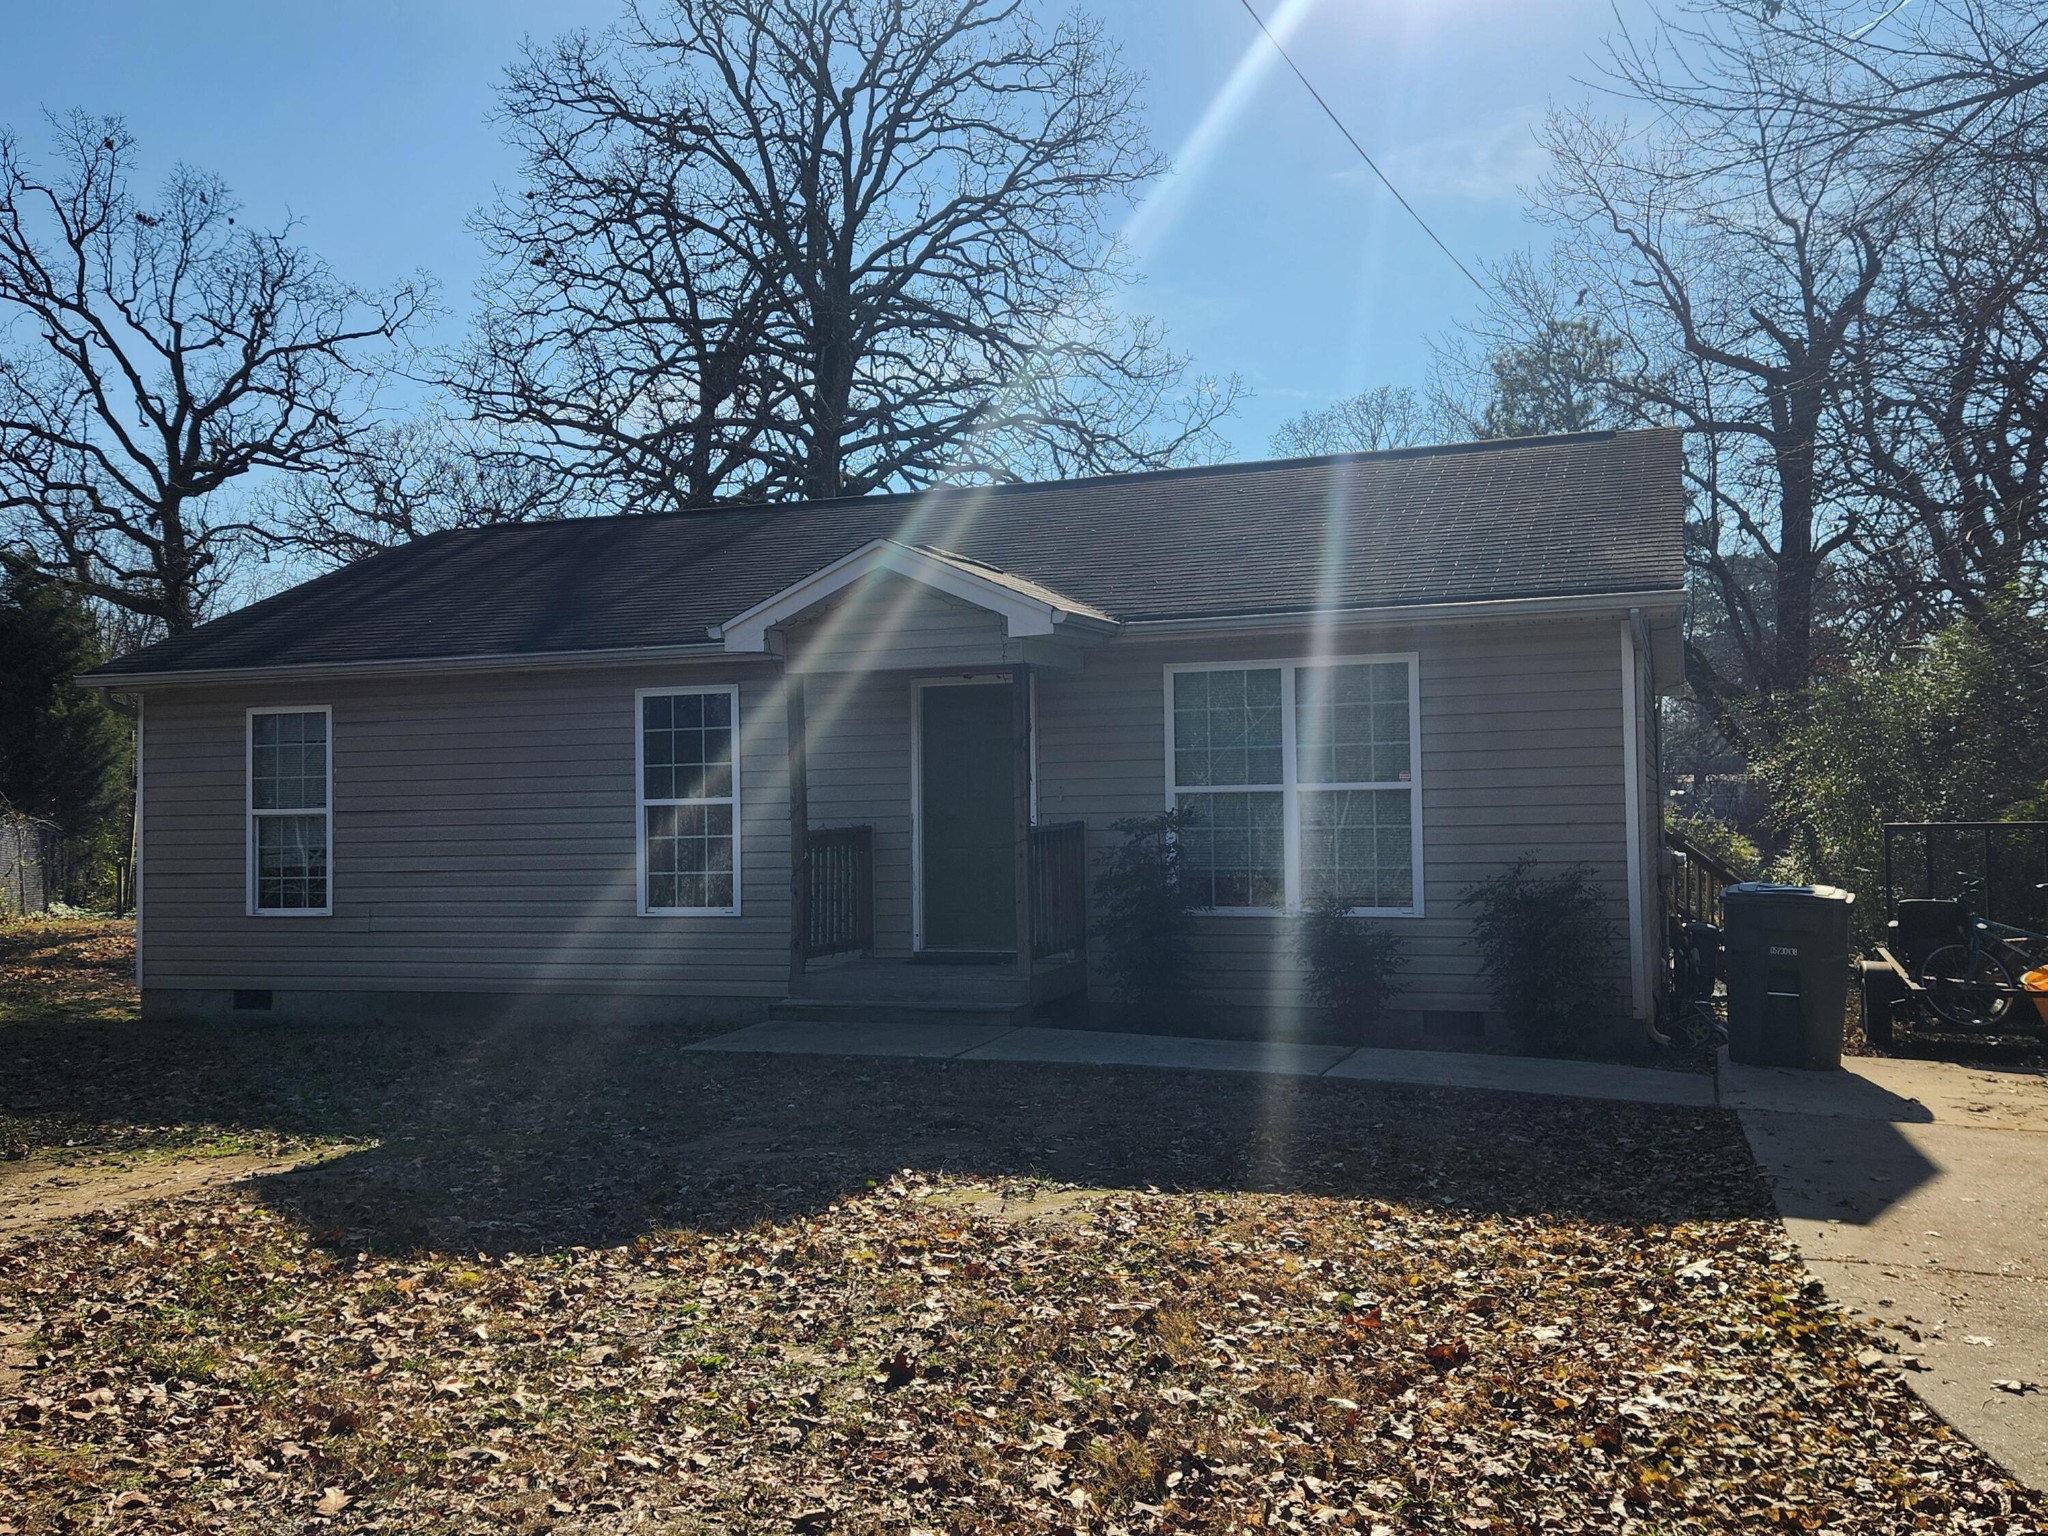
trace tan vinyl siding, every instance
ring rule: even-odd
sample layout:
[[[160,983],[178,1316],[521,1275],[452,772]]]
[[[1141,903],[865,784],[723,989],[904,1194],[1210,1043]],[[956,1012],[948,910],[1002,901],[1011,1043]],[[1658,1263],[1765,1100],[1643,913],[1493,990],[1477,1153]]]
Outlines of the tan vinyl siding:
[[[149,988],[579,992],[774,999],[787,991],[788,827],[784,705],[775,661],[735,659],[700,663],[368,679],[328,685],[152,689],[148,700],[143,965]],[[1313,641],[1307,635],[1120,637],[1081,652],[1079,665],[1038,671],[1039,810],[1043,821],[1087,820],[1097,853],[1113,845],[1112,822],[1164,808],[1166,664],[1294,659],[1314,652],[1419,655],[1425,915],[1380,919],[1408,938],[1407,1007],[1486,1010],[1457,896],[1525,849],[1552,866],[1588,859],[1611,889],[1616,927],[1626,925],[1621,654],[1615,619],[1368,629]],[[995,619],[933,598],[888,609],[905,618],[867,672],[813,671],[806,678],[812,824],[874,826],[878,949],[899,956],[911,949],[911,705],[913,677],[1000,666],[1004,645]],[[635,689],[741,681],[741,916],[639,916],[635,912]],[[244,711],[250,706],[331,705],[334,761],[334,917],[255,918],[245,915]],[[1290,1003],[1298,980],[1281,919],[1216,915],[1202,919],[1203,980],[1234,1004]],[[851,663],[864,651],[852,624],[847,637],[808,655]]]
[[[740,663],[721,667],[640,667],[151,692],[147,759],[144,978],[150,988],[398,989],[484,991],[534,987],[572,991],[775,997],[786,991],[788,890],[785,725],[779,681],[770,667]],[[742,679],[741,916],[641,917],[636,912],[635,689]],[[253,917],[245,914],[244,713],[249,706],[332,705],[334,786],[333,917]]]
[[[1619,932],[1626,933],[1627,908],[1619,649],[1612,620],[1363,631],[1334,636],[1315,647],[1302,635],[1123,640],[1087,654],[1080,674],[1044,674],[1040,681],[1040,808],[1045,820],[1086,819],[1098,853],[1114,845],[1113,821],[1164,808],[1164,669],[1168,663],[1280,660],[1311,654],[1418,653],[1423,775],[1424,916],[1380,919],[1408,940],[1405,1007],[1482,1011],[1492,1005],[1475,973],[1457,897],[1524,849],[1551,865],[1590,861],[1613,892],[1610,908]],[[1278,917],[1216,915],[1200,919],[1203,981],[1229,1002],[1254,1006],[1291,1001],[1299,976]],[[1619,954],[1615,980],[1626,997],[1627,965]]]
[[[874,830],[876,952],[882,956],[907,957],[912,947],[911,845],[911,676],[900,671],[875,674],[835,673],[808,676],[805,683],[808,730],[810,822],[815,827],[869,824]]]
[[[892,572],[868,577],[820,607],[791,633],[788,647],[798,670],[828,672],[947,668],[1004,664],[1007,644],[1004,622],[984,609],[944,596]]]

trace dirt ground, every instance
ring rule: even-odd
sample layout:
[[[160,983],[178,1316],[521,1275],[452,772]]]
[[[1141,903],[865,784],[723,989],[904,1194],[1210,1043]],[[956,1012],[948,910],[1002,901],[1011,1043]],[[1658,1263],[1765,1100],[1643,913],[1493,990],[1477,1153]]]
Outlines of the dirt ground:
[[[79,1177],[251,1159],[294,1164],[234,1181],[151,1187],[0,1234],[0,1536],[61,1531],[532,1530],[1032,1532],[1613,1530],[2036,1530],[2036,1505],[1883,1370],[1884,1344],[1828,1307],[1791,1256],[1733,1119],[1719,1112],[1220,1074],[686,1053],[687,1029],[140,1027],[122,995],[120,932],[0,929],[0,1128],[17,1168]]]

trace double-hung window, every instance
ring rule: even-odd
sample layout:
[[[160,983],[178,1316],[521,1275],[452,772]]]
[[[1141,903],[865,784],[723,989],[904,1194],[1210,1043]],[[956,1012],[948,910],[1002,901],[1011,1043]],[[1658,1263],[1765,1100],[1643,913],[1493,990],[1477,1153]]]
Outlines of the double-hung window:
[[[1169,804],[1187,811],[1191,822],[1180,857],[1181,878],[1194,880],[1202,904],[1225,911],[1277,911],[1337,899],[1356,912],[1409,916],[1422,911],[1416,668],[1413,656],[1168,668]]]
[[[252,915],[316,916],[332,914],[331,859],[331,711],[324,707],[250,710],[247,729],[248,903]]]
[[[644,691],[639,695],[640,909],[645,914],[737,914],[739,910],[739,852],[736,756],[739,700],[736,686]]]

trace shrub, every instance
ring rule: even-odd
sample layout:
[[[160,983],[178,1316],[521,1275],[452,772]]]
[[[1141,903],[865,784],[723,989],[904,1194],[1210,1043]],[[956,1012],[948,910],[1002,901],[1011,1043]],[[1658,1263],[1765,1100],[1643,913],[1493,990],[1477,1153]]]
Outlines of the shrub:
[[[1758,879],[1765,866],[1764,856],[1757,844],[1734,825],[1710,815],[1699,813],[1667,814],[1666,825],[1668,830],[1682,837],[1735,872],[1742,880]]]
[[[1193,913],[1198,909],[1193,884],[1179,879],[1179,859],[1190,820],[1185,809],[1115,822],[1114,827],[1125,839],[1106,859],[1097,883],[1096,903],[1102,968],[1123,1000],[1140,1014],[1155,1019],[1186,1002],[1194,934]]]
[[[1618,939],[1606,911],[1606,899],[1590,865],[1578,864],[1551,875],[1537,874],[1534,857],[1524,854],[1500,873],[1467,889],[1459,904],[1473,912],[1474,941],[1496,1002],[1524,1043],[1548,1054],[1570,1054],[1584,1048],[1594,1027],[1617,1011],[1611,979]]]
[[[1361,1033],[1379,1023],[1396,988],[1396,976],[1406,963],[1403,941],[1395,932],[1351,913],[1352,901],[1331,898],[1307,907],[1294,921],[1294,946],[1307,971],[1305,991],[1309,1003],[1329,1010],[1338,1024]]]
[[[1855,920],[1868,937],[1882,920],[1883,822],[1996,820],[2027,816],[2048,799],[2048,699],[2038,658],[1992,641],[1972,624],[1958,623],[1907,652],[1870,655],[1778,706],[1776,743],[1754,765],[1773,796],[1773,818],[1790,844],[1770,873],[1777,880],[1833,883],[1856,892]],[[2039,612],[2008,614],[2008,622],[2042,632]],[[1958,862],[1946,859],[1935,895],[1953,894],[1946,877]]]

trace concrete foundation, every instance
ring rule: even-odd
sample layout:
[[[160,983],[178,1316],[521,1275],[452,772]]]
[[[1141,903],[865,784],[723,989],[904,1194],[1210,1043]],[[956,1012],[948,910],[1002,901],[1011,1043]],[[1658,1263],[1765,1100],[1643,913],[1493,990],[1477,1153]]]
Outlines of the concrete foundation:
[[[771,999],[551,992],[530,989],[509,993],[416,991],[258,990],[145,988],[140,998],[145,1021],[212,1022],[257,1022],[392,1025],[445,1023],[668,1024],[742,1026],[766,1018]]]

